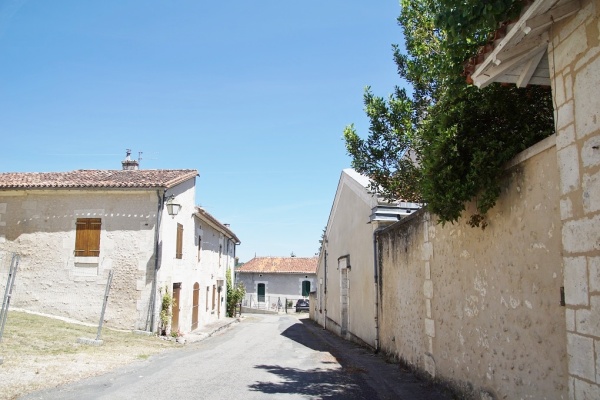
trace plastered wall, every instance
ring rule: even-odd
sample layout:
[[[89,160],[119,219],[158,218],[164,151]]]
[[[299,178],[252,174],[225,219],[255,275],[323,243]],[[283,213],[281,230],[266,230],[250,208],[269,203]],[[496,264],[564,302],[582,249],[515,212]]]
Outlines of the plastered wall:
[[[265,296],[270,298],[270,302],[277,304],[279,298],[284,306],[286,297],[291,300],[295,300],[302,297],[302,281],[309,281],[311,286],[311,290],[316,287],[316,278],[315,274],[289,274],[279,273],[275,274],[271,273],[242,273],[238,272],[237,277],[237,281],[243,284],[246,289],[246,298],[253,295],[253,301],[257,301],[257,283],[265,283]]]
[[[476,397],[551,399],[568,398],[568,358],[566,348],[565,308],[560,304],[563,279],[558,174],[555,149],[553,136],[517,157],[515,164],[506,171],[502,194],[496,206],[489,213],[486,229],[468,227],[463,218],[458,223],[442,226],[422,211],[384,231],[379,237],[378,246],[382,281],[381,288],[380,336],[382,349],[397,356],[415,367],[447,382]],[[472,203],[467,211],[475,211]]]
[[[365,188],[364,183],[356,181],[345,170],[341,176],[326,232],[327,240],[320,255],[317,274],[319,285],[316,299],[318,307],[313,318],[320,324],[338,334],[342,334],[343,318],[341,300],[342,273],[340,266],[350,266],[346,275],[348,283],[347,310],[347,331],[344,337],[376,347],[375,290],[373,242],[373,232],[376,226],[368,223],[371,209],[377,205],[377,200]],[[340,261],[340,256],[349,258]]]

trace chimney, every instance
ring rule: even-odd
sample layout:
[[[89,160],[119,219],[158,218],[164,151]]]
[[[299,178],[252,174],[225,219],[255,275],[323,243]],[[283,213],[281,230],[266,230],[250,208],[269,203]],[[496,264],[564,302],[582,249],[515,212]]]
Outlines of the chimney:
[[[131,160],[130,156],[131,154],[131,149],[126,149],[126,156],[125,160],[122,161],[122,169],[125,170],[138,170],[139,168],[139,162],[136,160]]]

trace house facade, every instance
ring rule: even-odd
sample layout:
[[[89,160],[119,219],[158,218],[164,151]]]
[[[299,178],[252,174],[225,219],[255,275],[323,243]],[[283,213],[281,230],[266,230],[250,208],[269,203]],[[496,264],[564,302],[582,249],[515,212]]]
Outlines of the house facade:
[[[36,312],[71,318],[86,322],[97,323],[102,305],[109,271],[114,271],[104,323],[115,328],[158,331],[160,324],[160,309],[163,295],[168,291],[177,301],[168,325],[183,331],[191,331],[195,312],[199,322],[223,316],[225,299],[215,295],[216,307],[212,306],[212,290],[223,286],[224,268],[232,266],[237,238],[228,228],[203,222],[205,218],[195,205],[195,179],[198,174],[196,170],[139,170],[136,165],[130,170],[128,159],[123,162],[124,170],[85,170],[51,173],[0,173],[0,252],[20,254],[20,260],[12,306]],[[198,235],[204,229],[211,235],[213,229],[220,232],[222,268],[213,262],[207,253],[205,263],[199,262]],[[211,306],[208,312],[201,306],[194,312],[194,304],[206,301],[199,293],[209,287]],[[195,284],[203,290],[194,292]],[[201,316],[202,309],[211,316]],[[215,251],[214,244],[208,251]]]
[[[418,204],[404,202],[391,204],[383,202],[375,195],[369,192],[369,179],[351,169],[344,169],[341,175],[322,243],[317,270],[318,285],[315,300],[311,306],[311,315],[319,324],[341,336],[376,348],[378,323],[376,303],[378,289],[376,285],[377,272],[374,260],[374,232],[412,213],[420,207]]]
[[[317,258],[313,257],[308,258],[300,257],[255,257],[241,266],[236,271],[236,283],[240,283],[246,288],[246,295],[242,305],[246,307],[274,310],[285,308],[285,300],[294,302],[300,298],[308,298],[309,294],[316,289],[316,280]]]

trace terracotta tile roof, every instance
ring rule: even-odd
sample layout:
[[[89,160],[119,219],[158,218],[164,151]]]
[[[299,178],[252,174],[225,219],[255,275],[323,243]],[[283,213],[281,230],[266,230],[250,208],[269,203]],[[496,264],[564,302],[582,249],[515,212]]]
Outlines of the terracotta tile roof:
[[[549,33],[553,24],[578,12],[581,7],[580,2],[567,0],[522,0],[523,7],[518,18],[500,23],[498,28],[490,37],[486,44],[478,49],[477,54],[465,62],[463,72],[468,84],[474,84],[481,88],[493,82],[498,82],[504,84],[512,84],[516,83],[518,87],[525,87],[529,84],[550,86],[550,79],[547,53],[550,40]]]
[[[237,269],[237,272],[248,273],[273,273],[304,274],[306,273],[315,274],[317,269],[318,258],[316,257],[307,258],[297,257],[255,257]]]
[[[169,188],[194,177],[198,175],[197,170],[79,170],[67,172],[0,173],[0,189],[21,189],[46,188]]]

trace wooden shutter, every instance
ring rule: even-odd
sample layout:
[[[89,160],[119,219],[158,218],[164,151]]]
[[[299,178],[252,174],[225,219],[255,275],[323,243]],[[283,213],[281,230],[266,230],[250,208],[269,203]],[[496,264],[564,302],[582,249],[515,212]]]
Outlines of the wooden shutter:
[[[178,259],[182,259],[183,236],[183,225],[178,223],[177,226],[177,230],[176,251],[176,258]]]
[[[86,257],[99,257],[100,244],[101,218],[81,218],[76,220],[76,233],[75,256]]]

